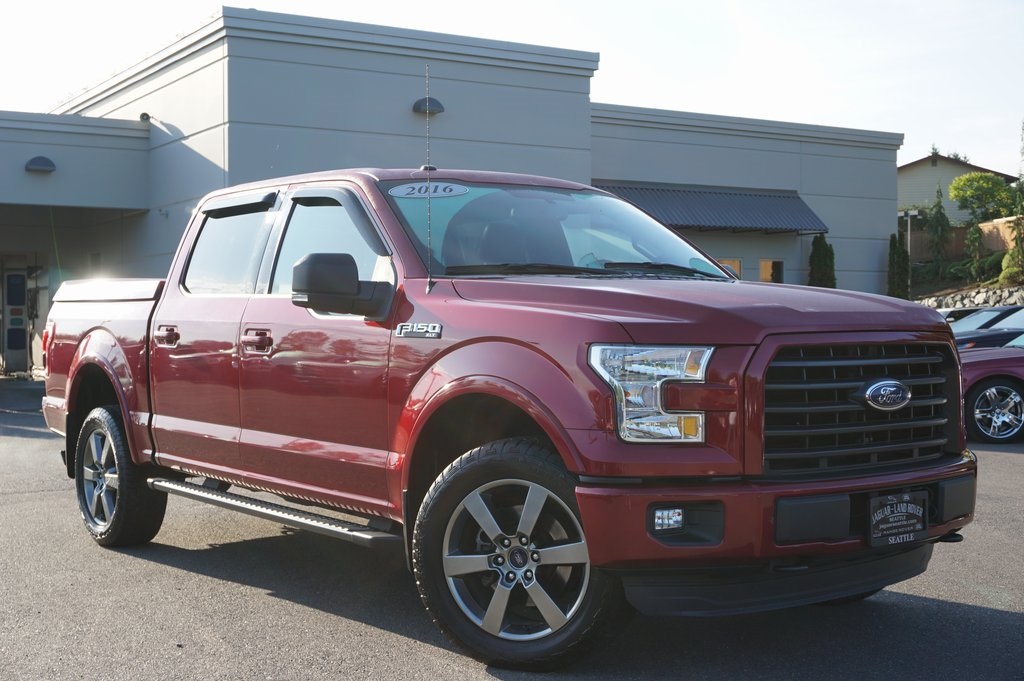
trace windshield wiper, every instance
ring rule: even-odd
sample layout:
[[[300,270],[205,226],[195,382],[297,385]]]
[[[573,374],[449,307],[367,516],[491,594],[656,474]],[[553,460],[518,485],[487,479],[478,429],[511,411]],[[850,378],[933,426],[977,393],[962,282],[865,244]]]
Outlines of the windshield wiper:
[[[599,268],[582,267],[549,263],[503,263],[499,264],[486,264],[454,265],[446,267],[445,275],[505,274],[609,274],[606,270]]]
[[[605,269],[620,270],[630,270],[634,271],[647,272],[651,271],[676,273],[684,275],[702,277],[712,279],[727,279],[726,276],[691,267],[669,263],[639,262],[606,262],[602,264]]]

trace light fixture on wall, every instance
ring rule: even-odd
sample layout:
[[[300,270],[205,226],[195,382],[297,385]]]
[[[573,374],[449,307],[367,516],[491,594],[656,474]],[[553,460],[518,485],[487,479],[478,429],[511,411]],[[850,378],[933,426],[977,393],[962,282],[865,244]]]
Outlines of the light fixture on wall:
[[[25,165],[25,171],[33,173],[53,173],[56,169],[56,165],[49,157],[39,155],[28,160]]]
[[[414,113],[429,114],[437,114],[445,111],[443,104],[435,98],[431,97],[424,97],[417,100],[413,105],[412,109]]]

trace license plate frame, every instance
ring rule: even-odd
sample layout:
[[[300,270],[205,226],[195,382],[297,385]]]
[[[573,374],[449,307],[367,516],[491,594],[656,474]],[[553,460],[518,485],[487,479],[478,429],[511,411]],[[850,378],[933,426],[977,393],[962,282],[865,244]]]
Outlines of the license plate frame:
[[[892,547],[918,542],[927,538],[928,520],[928,490],[916,490],[916,491],[881,494],[870,498],[869,507],[869,522],[868,537],[872,547]]]

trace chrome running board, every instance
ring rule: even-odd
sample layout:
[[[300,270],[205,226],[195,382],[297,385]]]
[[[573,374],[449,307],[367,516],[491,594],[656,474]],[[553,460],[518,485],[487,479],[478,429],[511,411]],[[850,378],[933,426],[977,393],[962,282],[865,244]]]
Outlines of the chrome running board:
[[[176,495],[277,522],[292,527],[335,537],[367,547],[378,547],[385,544],[399,543],[403,540],[401,534],[372,529],[371,527],[348,522],[343,520],[253,498],[182,481],[160,478],[152,478],[147,481],[148,486],[154,490]]]

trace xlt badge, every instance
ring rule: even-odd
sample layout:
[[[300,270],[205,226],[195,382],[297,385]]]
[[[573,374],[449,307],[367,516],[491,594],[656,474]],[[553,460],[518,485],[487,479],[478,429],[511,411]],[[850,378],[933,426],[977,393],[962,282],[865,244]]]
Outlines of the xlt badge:
[[[420,323],[405,322],[397,324],[396,335],[400,337],[415,338],[440,339],[442,336],[442,325],[438,323]]]

